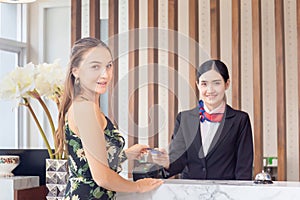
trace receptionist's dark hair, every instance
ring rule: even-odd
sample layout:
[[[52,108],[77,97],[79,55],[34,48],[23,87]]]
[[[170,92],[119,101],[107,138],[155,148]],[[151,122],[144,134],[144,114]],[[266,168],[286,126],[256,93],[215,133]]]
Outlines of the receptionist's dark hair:
[[[198,67],[197,68],[197,83],[202,74],[203,74],[208,71],[212,70],[213,69],[219,73],[222,77],[225,83],[228,81],[229,77],[228,69],[227,67],[222,61],[218,60],[208,60],[203,63]]]

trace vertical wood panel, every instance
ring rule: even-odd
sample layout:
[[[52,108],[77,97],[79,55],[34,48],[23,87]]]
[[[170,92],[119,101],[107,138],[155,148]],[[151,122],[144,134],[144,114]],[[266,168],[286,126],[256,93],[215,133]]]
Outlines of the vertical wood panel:
[[[241,13],[240,25],[241,33],[240,31],[241,45],[241,56],[240,60],[241,78],[241,84],[240,88],[241,94],[241,109],[247,112],[249,116],[252,126],[252,130],[254,130],[254,125],[253,121],[254,113],[254,106],[253,97],[254,89],[253,76],[254,78],[253,69],[254,71],[253,64],[253,50],[252,29],[253,31],[252,24],[252,1],[244,0],[240,0],[240,15]],[[230,34],[230,39],[232,42],[232,34]],[[232,46],[229,50],[232,51]],[[232,19],[231,15],[229,19]],[[221,54],[223,58],[222,52]],[[230,101],[231,103],[231,98]]]
[[[241,28],[240,23],[241,19],[241,11],[240,0],[232,0],[232,80],[231,78],[232,84],[232,106],[236,109],[240,109],[241,107]]]
[[[298,151],[300,152],[300,79],[299,81],[300,73],[300,1],[297,1],[297,51],[298,69],[298,126],[299,132],[298,130],[299,138],[299,144]],[[299,164],[299,181],[300,179],[300,162]],[[300,161],[300,153],[299,154],[299,163]]]
[[[262,44],[262,71],[263,79],[262,77],[263,85],[263,112],[265,113],[263,116],[263,137],[266,138],[263,142],[263,146],[264,156],[269,157],[277,156],[277,127],[276,90],[276,70],[275,34],[275,14],[274,1],[260,1],[261,7],[261,22]]]
[[[148,22],[148,18],[144,16],[148,16],[148,1],[139,1],[139,30],[142,30],[139,35],[139,66],[141,66],[139,72],[139,81],[140,85],[142,85],[147,84],[148,78],[147,68],[148,58],[148,50],[144,47],[147,46],[148,36],[147,32]],[[140,87],[139,90],[139,101],[141,102],[139,105],[139,138],[139,143],[144,144],[148,144],[148,87],[146,86],[144,87]]]
[[[189,71],[189,82],[190,86],[192,89],[190,92],[190,104],[192,107],[196,104],[198,91],[196,85],[196,69],[199,64],[199,35],[198,26],[199,24],[198,19],[199,21],[198,12],[198,0],[189,0],[189,35],[190,39],[189,50],[189,60],[190,64]]]
[[[159,96],[158,101],[158,110],[159,120],[158,118],[159,126],[159,132],[158,139],[160,148],[166,148],[169,146],[168,139],[168,132],[169,134],[168,125],[169,117],[168,113],[169,99],[169,90],[168,86],[169,76],[168,50],[169,52],[168,44],[169,36],[167,31],[168,29],[168,0],[159,0],[158,11],[158,25],[159,29],[158,46],[158,75],[159,73],[158,82],[159,80],[158,87],[158,92]]]
[[[139,58],[138,45],[139,37],[138,32],[132,31],[138,28],[139,24],[139,0],[129,0],[128,12],[129,20],[129,32],[130,30],[129,39],[129,70],[128,86],[129,96],[129,117],[128,115],[129,120],[128,129],[129,135],[128,142],[128,146],[138,143],[138,105],[139,101],[138,94],[138,82],[139,78],[138,71],[138,65],[139,63],[138,58]]]
[[[118,20],[118,0],[109,0],[109,20],[108,18],[109,24],[108,30],[109,32],[109,45],[111,49],[113,55],[114,63],[114,69],[113,73],[114,73],[113,79],[108,92],[108,98],[110,102],[109,104],[108,113],[110,119],[117,125],[116,123],[118,120],[118,89],[119,88],[115,87],[118,83],[118,75],[119,77],[118,70],[118,49],[119,51],[118,44],[118,39],[117,35],[119,31],[118,28],[119,23]]]
[[[198,26],[199,30],[199,43],[201,46],[200,53],[199,51],[200,57],[199,55],[200,59],[199,62],[200,64],[204,62],[210,58],[211,50],[211,46],[210,21],[208,17],[209,15],[210,17],[210,1],[206,0],[199,0],[198,3],[198,10],[199,22]]]
[[[169,129],[168,141],[170,141],[172,134],[172,132],[175,126],[175,120],[178,110],[178,101],[177,97],[178,93],[178,55],[177,57],[178,49],[178,0],[168,0],[168,26],[171,31],[169,34],[169,52],[168,59],[170,72],[168,76],[169,80],[168,85],[169,83],[169,90],[168,103],[169,101],[168,110],[169,115],[168,118],[168,131]]]
[[[101,33],[100,26],[100,1],[98,0],[90,0],[89,6],[90,16],[89,14],[90,20],[90,36],[96,38],[100,39],[100,31]]]
[[[259,0],[252,0],[252,31],[253,53],[253,83],[254,91],[253,95],[254,109],[254,132],[253,130],[254,136],[254,146],[255,144],[254,152],[255,150],[254,159],[254,175],[262,171],[263,167],[263,111],[262,106],[263,102],[262,98],[262,62],[261,58],[262,54],[261,31],[261,6]]]
[[[148,84],[149,82],[148,91],[148,110],[152,108],[158,104],[158,71],[157,67],[158,61],[158,50],[154,48],[148,48],[148,68],[149,66],[148,75]],[[158,0],[148,0],[148,26],[150,29],[148,33],[148,43],[150,47],[157,47],[158,37],[158,32],[153,29],[158,27],[158,17],[157,13],[158,9]],[[148,142],[150,147],[158,147],[158,111],[153,109],[152,118],[149,118],[149,138]]]
[[[189,36],[189,18],[188,14],[189,10],[189,1],[185,1],[180,0],[178,3],[178,56],[178,94],[179,92],[178,99],[178,111],[186,110],[190,108],[191,107],[190,102],[190,90],[186,88],[189,86]]]
[[[227,66],[229,71],[230,79],[232,78],[231,74],[232,70],[232,40],[233,40],[232,35],[232,0],[221,0],[220,3],[220,53],[221,59]],[[226,98],[227,104],[232,105],[232,87],[233,89],[232,82],[229,87],[226,91]],[[248,33],[245,38],[252,33],[248,31]],[[252,29],[250,28],[246,28],[246,23],[245,25],[245,29],[250,30]],[[244,22],[248,20],[247,16],[244,20]],[[251,24],[247,23],[247,27],[251,26]],[[249,48],[247,52],[251,51],[250,50]],[[247,45],[251,45],[246,43],[245,43]],[[243,92],[242,95],[243,97]]]
[[[73,45],[75,41],[81,38],[81,14],[81,0],[71,0],[71,44]]]
[[[216,59],[220,59],[220,3],[219,1],[221,0],[210,0],[210,9],[211,13],[210,13],[211,31],[211,58]]]
[[[299,162],[298,158],[299,154],[298,143],[298,113],[294,111],[298,106],[298,95],[297,91],[298,83],[297,69],[298,71],[297,54],[297,29],[296,4],[296,0],[284,0],[284,23],[285,59],[285,68],[286,82],[285,84],[286,92],[285,96],[286,100],[286,137],[287,139],[286,144],[287,166],[287,180],[292,181],[298,181],[298,174]]]
[[[283,0],[275,0],[275,33],[276,39],[275,43],[276,47],[276,68],[277,82],[276,80],[277,88],[277,125],[278,125],[277,129],[278,151],[278,181],[285,181],[287,172],[286,164],[287,160],[286,149],[286,114],[284,111],[286,110],[285,87],[285,66],[284,33],[284,23],[283,16],[284,18]]]
[[[129,70],[128,85],[128,93],[129,97],[128,110],[128,117],[129,121],[128,126],[128,145],[129,147],[133,145],[138,143],[138,126],[139,122],[138,121],[139,95],[138,91],[139,77],[139,72],[138,68],[139,60],[139,55],[138,46],[139,36],[137,31],[133,31],[139,27],[139,0],[128,0],[128,8],[129,36],[129,56],[128,54],[129,61],[129,65],[128,72]],[[132,171],[134,165],[133,161],[128,161],[128,172]],[[129,173],[128,177],[131,177],[131,173]]]

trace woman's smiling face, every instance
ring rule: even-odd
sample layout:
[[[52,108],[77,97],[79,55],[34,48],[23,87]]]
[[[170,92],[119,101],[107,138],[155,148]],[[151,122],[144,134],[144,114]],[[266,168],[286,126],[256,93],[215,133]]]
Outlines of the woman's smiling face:
[[[229,86],[229,80],[225,83],[223,78],[220,73],[219,73],[213,69],[206,72],[200,76],[197,84],[199,91],[200,97],[205,103],[209,110],[212,110],[216,108],[221,104],[224,99],[225,93]]]
[[[84,91],[88,91],[93,93],[102,94],[106,92],[108,85],[112,78],[113,72],[113,63],[112,58],[110,52],[105,48],[100,46],[94,48],[87,52],[82,61],[79,68],[74,68],[73,74],[76,74],[80,81],[80,85]]]

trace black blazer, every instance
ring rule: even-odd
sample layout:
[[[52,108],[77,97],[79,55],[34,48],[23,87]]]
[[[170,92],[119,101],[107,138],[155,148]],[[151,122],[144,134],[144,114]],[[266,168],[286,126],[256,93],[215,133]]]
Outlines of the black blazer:
[[[204,179],[227,180],[252,180],[253,154],[253,145],[251,125],[248,114],[242,111],[235,110],[226,104],[226,108],[222,122],[221,122],[206,156],[204,156],[200,131],[200,125],[198,108],[182,112],[177,115],[173,136],[169,148],[170,165],[168,171],[168,177],[181,173],[181,178],[188,179]]]

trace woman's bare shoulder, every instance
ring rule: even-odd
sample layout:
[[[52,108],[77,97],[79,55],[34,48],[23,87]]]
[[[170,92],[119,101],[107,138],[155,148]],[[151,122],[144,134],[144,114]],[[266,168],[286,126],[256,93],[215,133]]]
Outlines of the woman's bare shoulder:
[[[76,123],[77,124],[81,122],[79,121],[84,121],[88,120],[92,121],[96,120],[96,122],[99,118],[100,112],[101,114],[99,106],[95,105],[95,103],[88,101],[81,101],[79,102],[73,102],[69,109],[68,113],[70,114]]]
[[[70,107],[72,110],[76,112],[76,111],[80,111],[80,113],[89,113],[94,112],[92,113],[97,113],[99,109],[99,105],[98,107],[94,102],[88,101],[80,101],[76,102],[73,102],[71,107]]]

